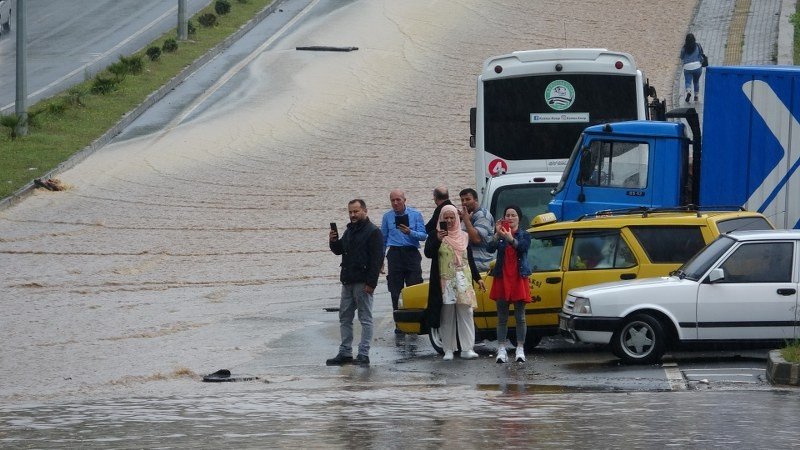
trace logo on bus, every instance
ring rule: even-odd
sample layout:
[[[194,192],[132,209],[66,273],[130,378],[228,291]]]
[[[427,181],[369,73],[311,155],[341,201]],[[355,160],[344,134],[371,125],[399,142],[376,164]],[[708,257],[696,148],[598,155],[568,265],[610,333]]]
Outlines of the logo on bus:
[[[552,109],[559,111],[567,109],[574,103],[575,97],[575,91],[572,85],[568,82],[564,80],[555,80],[549,84],[546,88],[544,96],[547,103]]]

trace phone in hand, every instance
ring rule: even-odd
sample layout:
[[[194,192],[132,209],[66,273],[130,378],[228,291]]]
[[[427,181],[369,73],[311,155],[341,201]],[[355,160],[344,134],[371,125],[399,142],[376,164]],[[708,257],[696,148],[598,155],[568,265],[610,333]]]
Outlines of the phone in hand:
[[[440,229],[446,231],[448,230],[448,222],[444,221],[440,221],[439,224]]]
[[[403,215],[401,216],[395,216],[395,224],[398,229],[400,225],[405,225],[407,228],[409,225],[409,219],[408,215]]]
[[[337,224],[334,222],[330,222],[330,229],[338,235],[338,233]]]
[[[499,222],[502,230],[510,231],[510,221],[509,221],[506,219],[500,219]]]

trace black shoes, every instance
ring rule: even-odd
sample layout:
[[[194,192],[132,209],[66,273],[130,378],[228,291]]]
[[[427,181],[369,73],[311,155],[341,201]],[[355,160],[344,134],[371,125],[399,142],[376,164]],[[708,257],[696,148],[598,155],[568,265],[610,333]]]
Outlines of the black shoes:
[[[355,360],[350,356],[338,354],[333,358],[326,360],[326,366],[339,366],[354,363],[358,364],[362,366],[370,366],[370,361],[368,356],[359,354]]]
[[[352,363],[353,361],[352,356],[343,355],[338,353],[334,358],[329,358],[331,359],[326,360],[326,366],[339,366]],[[361,357],[361,355],[358,356]]]
[[[685,98],[685,102],[688,103],[690,102],[691,98],[691,93],[689,92],[687,92]]]

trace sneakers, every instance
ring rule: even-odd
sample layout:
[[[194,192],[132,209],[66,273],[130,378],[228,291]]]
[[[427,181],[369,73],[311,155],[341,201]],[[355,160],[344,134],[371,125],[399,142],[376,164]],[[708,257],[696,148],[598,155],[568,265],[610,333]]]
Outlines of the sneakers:
[[[518,346],[516,349],[515,356],[516,362],[525,362],[526,360],[523,346]]]
[[[466,359],[469,360],[478,358],[478,354],[472,350],[465,350],[467,351],[462,350],[461,355],[460,355],[462,359]]]
[[[369,356],[360,354],[356,356],[355,362],[358,364],[362,366],[369,366],[370,364]]]
[[[454,356],[453,351],[448,351],[450,350],[446,351],[445,352],[443,359],[443,360],[448,361],[450,361],[454,359]]]
[[[341,354],[337,354],[334,358],[329,358],[331,359],[326,360],[326,366],[339,366],[352,363],[353,361],[352,356],[345,355]]]
[[[695,93],[694,96],[694,102],[698,102],[700,101],[699,94],[700,93]]]
[[[687,90],[685,98],[685,102],[688,103],[691,101],[691,92]]]
[[[507,354],[507,352],[504,346],[501,346],[498,350],[497,352],[496,363],[506,363],[508,359]]]

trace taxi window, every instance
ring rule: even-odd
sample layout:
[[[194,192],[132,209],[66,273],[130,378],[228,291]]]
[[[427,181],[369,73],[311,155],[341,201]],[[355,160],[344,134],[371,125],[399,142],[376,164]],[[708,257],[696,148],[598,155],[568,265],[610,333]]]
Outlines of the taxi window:
[[[557,271],[561,270],[561,263],[567,237],[567,234],[540,234],[532,233],[531,245],[528,254],[528,261],[533,272]]]
[[[773,228],[769,222],[763,217],[742,217],[718,222],[717,224],[720,234],[725,234],[733,231],[754,230],[769,230]]]
[[[706,245],[699,226],[631,226],[630,229],[641,245],[650,261],[656,264],[676,263],[681,264],[687,261]]]
[[[579,234],[574,235],[569,270],[584,270],[632,267],[636,265],[636,260],[631,250],[618,231],[608,233],[587,234],[583,235]]]

